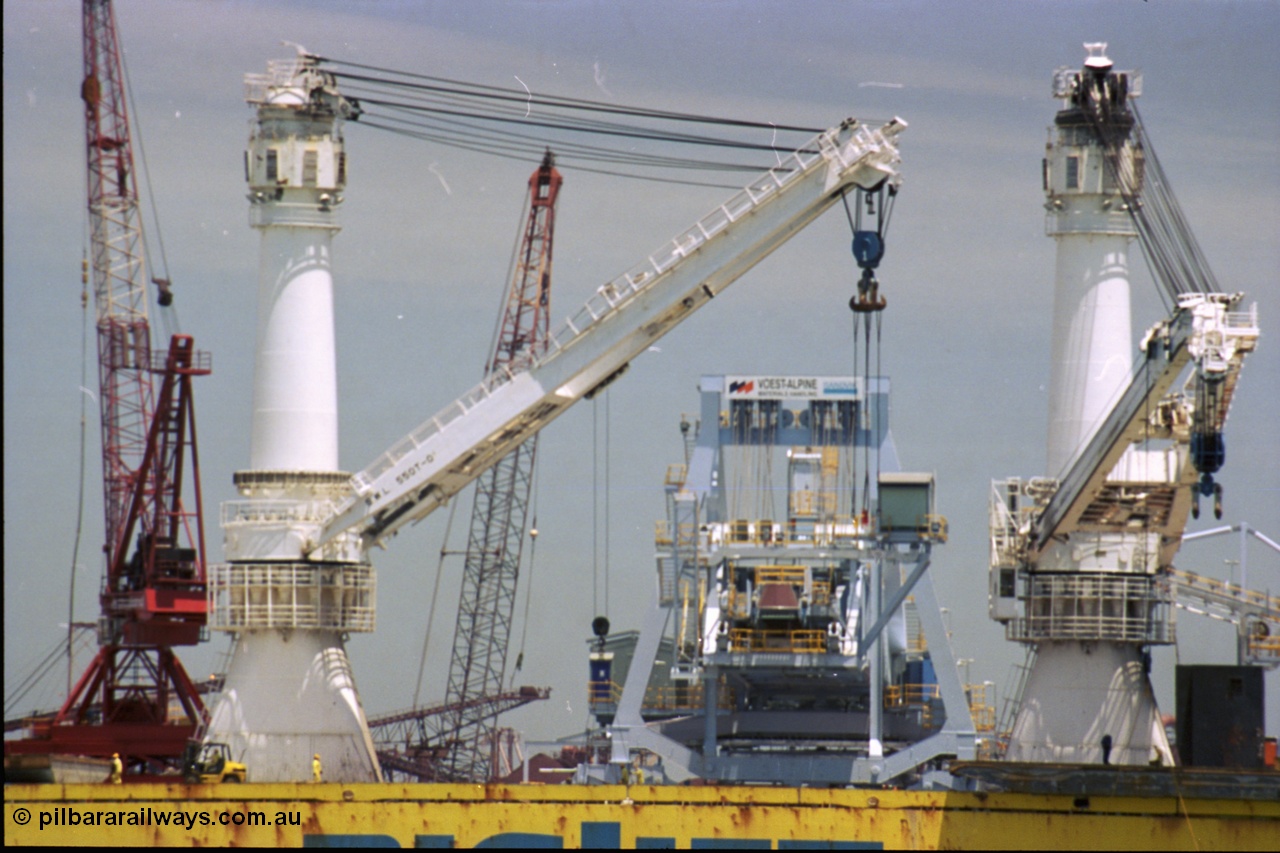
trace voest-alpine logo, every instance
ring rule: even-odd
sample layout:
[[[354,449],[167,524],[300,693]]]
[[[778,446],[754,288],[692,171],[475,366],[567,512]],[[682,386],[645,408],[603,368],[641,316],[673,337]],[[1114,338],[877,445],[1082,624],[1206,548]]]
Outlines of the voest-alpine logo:
[[[755,389],[755,384],[754,380],[744,380],[740,381],[731,381],[729,387],[729,393],[744,393],[742,394],[752,393]]]

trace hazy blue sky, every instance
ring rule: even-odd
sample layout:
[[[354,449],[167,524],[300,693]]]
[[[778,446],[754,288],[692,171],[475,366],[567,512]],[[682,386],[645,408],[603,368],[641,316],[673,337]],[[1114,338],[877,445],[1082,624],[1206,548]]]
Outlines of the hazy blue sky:
[[[1265,333],[1247,364],[1227,431],[1226,516],[1280,538],[1280,343],[1280,54],[1280,4],[1265,2],[636,2],[380,3],[119,0],[119,25],[183,328],[213,354],[215,373],[196,386],[211,561],[221,559],[217,506],[234,496],[231,473],[247,466],[258,236],[249,228],[241,159],[250,120],[241,78],[290,53],[282,39],[335,58],[501,86],[523,81],[533,92],[823,127],[849,116],[904,117],[902,189],[880,274],[885,295],[882,368],[894,381],[893,428],[904,468],[935,471],[953,537],[934,557],[934,579],[949,610],[957,656],[975,659],[971,676],[1009,686],[1009,666],[1023,655],[986,616],[987,498],[992,477],[1043,475],[1054,245],[1044,234],[1039,160],[1057,103],[1049,95],[1053,68],[1083,61],[1082,41],[1107,40],[1116,66],[1145,72],[1141,111],[1166,171],[1221,285],[1258,301]],[[851,322],[845,305],[857,278],[843,215],[833,210],[645,355],[607,395],[569,412],[543,434],[532,613],[521,682],[554,687],[551,703],[507,719],[540,738],[585,726],[585,644],[592,616],[593,516],[592,422],[609,425],[609,615],[617,629],[636,627],[653,584],[653,522],[662,517],[664,466],[680,459],[679,415],[695,411],[701,373],[846,373],[851,367]],[[79,4],[4,2],[4,317],[5,689],[64,634],[76,515],[82,336],[79,269],[86,238]],[[503,288],[526,182],[541,150],[523,164],[405,140],[354,124],[347,127],[350,181],[335,246],[342,464],[353,471],[479,380]],[[619,274],[730,194],[580,174],[566,166],[557,232],[553,318],[568,316],[597,286]],[[367,710],[379,713],[411,704],[446,513],[438,513],[372,556],[379,571],[379,630],[348,645]],[[1179,612],[1179,649],[1157,649],[1155,682],[1162,707],[1172,712],[1173,663],[1234,661],[1230,628]],[[77,619],[96,618],[102,520],[96,408],[90,407],[85,536],[76,598]],[[447,563],[423,697],[442,698],[460,564]],[[1235,539],[1187,545],[1178,564],[1224,578],[1240,551]],[[1255,541],[1246,552],[1250,585],[1280,591],[1280,559]],[[1153,285],[1135,275],[1135,332],[1162,317]],[[197,678],[211,670],[228,644],[223,637],[182,655]],[[1269,675],[1270,734],[1280,729],[1280,690]],[[31,706],[57,704],[60,679]]]

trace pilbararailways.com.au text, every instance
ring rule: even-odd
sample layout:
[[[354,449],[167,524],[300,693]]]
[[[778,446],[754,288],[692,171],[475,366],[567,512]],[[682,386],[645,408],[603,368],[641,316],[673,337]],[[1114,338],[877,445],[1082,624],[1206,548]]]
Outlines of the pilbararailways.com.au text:
[[[146,806],[129,809],[95,809],[64,806],[37,812],[39,829],[84,826],[104,827],[117,826],[142,827],[179,827],[190,830],[197,826],[238,826],[261,827],[302,825],[301,813],[297,811],[284,812],[193,810],[159,810]]]

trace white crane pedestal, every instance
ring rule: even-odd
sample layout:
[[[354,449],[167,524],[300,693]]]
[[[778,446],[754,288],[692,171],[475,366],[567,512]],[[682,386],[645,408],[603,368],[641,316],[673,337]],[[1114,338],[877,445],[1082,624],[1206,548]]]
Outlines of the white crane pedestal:
[[[340,631],[310,630],[249,630],[238,635],[221,702],[216,706],[210,725],[208,740],[223,742],[247,765],[250,781],[310,781],[312,756],[321,755],[324,781],[381,781],[381,775]]]
[[[1010,738],[1006,758],[1011,761],[1129,765],[1146,765],[1154,761],[1169,767],[1174,761],[1144,664],[1141,647],[1108,642],[1051,642],[1038,645],[1036,661],[1024,691],[1024,699]]]
[[[296,59],[271,63],[269,74],[248,76],[249,101],[258,111],[246,158],[251,224],[261,233],[251,466],[234,477],[244,499],[223,505],[225,564],[209,568],[210,628],[236,633],[236,643],[221,698],[212,715],[206,739],[227,743],[233,756],[246,764],[252,781],[302,781],[312,778],[312,757],[319,755],[325,781],[357,782],[381,780],[380,769],[344,646],[346,635],[375,629],[375,575],[357,539],[342,536],[321,549],[313,547],[323,520],[348,490],[349,475],[338,470],[336,359],[330,243],[339,226],[334,215],[347,179],[341,124],[358,110],[338,93],[332,77],[300,49]]]

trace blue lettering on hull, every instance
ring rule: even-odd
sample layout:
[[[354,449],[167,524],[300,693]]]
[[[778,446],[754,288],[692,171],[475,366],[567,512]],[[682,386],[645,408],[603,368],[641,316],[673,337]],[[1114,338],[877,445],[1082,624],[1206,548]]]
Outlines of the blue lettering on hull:
[[[690,849],[773,849],[786,850],[882,850],[883,842],[816,839],[725,838],[691,838]],[[476,844],[475,848],[514,848],[563,849],[565,840],[562,836],[540,833],[506,832],[489,836]],[[391,836],[374,834],[304,834],[304,847],[315,848],[352,847],[399,847],[397,840]],[[602,849],[621,849],[621,823],[614,821],[583,821],[580,826],[580,837],[583,848]],[[415,835],[414,848],[455,848],[455,836],[450,834]],[[636,837],[635,849],[676,849],[675,837],[645,837]]]

